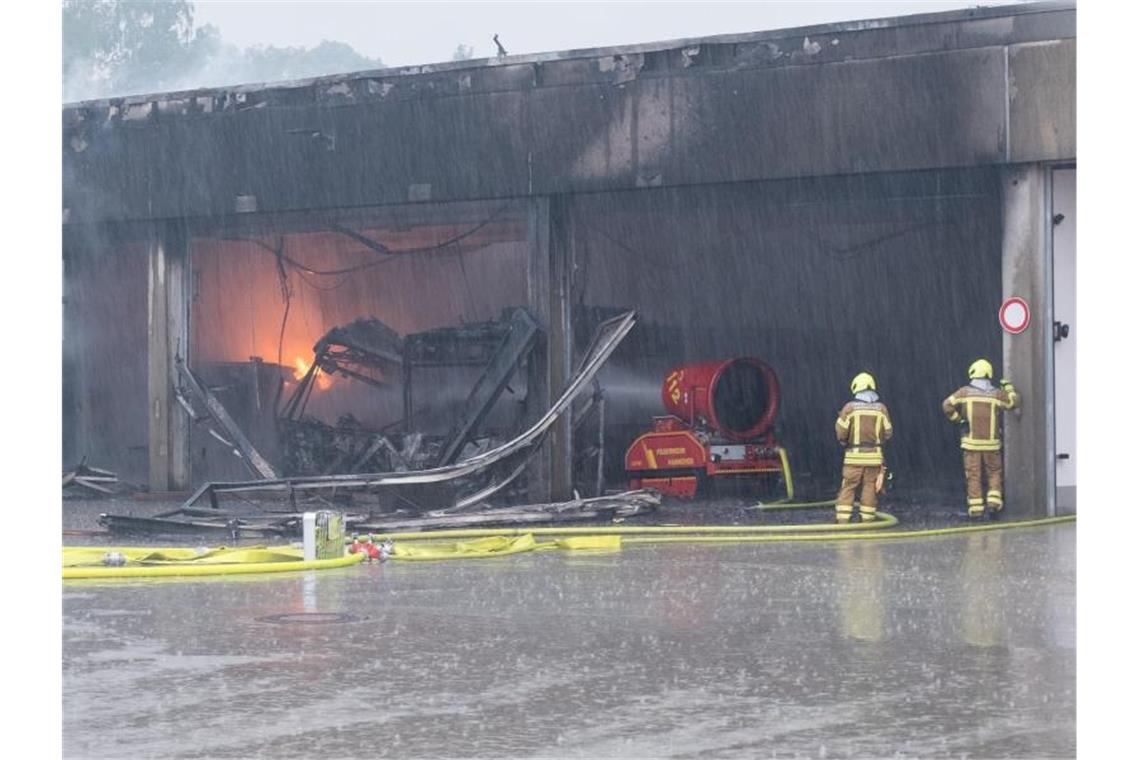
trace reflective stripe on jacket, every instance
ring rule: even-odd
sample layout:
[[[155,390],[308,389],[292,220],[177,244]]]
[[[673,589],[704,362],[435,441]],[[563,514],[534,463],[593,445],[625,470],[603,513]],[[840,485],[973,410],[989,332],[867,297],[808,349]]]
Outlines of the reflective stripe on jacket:
[[[942,408],[948,419],[954,422],[965,419],[967,423],[967,430],[961,441],[961,448],[970,451],[1001,451],[1001,436],[1000,411],[1017,408],[1019,401],[1019,395],[1011,386],[1009,390],[996,387],[985,390],[968,385],[960,388],[943,401]]]
[[[883,464],[881,444],[892,437],[893,428],[886,405],[880,402],[850,401],[841,409],[835,424],[835,430],[838,441],[848,447],[844,457],[844,464],[856,466],[875,466]]]

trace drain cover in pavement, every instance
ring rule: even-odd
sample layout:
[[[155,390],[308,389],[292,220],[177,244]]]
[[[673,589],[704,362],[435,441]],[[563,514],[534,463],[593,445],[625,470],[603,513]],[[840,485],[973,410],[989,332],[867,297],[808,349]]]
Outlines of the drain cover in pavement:
[[[285,613],[255,618],[259,622],[283,624],[325,625],[358,622],[363,619],[359,617],[345,613],[334,613],[302,612],[300,613]]]

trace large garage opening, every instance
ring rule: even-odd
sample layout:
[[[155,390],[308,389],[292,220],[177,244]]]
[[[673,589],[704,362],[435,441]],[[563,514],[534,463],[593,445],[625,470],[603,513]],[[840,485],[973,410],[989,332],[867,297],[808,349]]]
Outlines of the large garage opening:
[[[488,446],[518,430],[527,412],[527,352],[521,351],[511,381],[474,428],[445,451],[465,413],[468,395],[512,327],[512,315],[527,303],[526,215],[520,203],[426,204],[289,216],[241,217],[193,234],[190,253],[193,269],[191,364],[259,451],[282,475],[314,475],[424,467]],[[192,429],[192,481],[250,477],[249,467],[217,425],[199,424]]]
[[[572,210],[574,270],[573,298],[580,326],[589,312],[608,307],[636,307],[642,320],[601,376],[607,398],[605,480],[614,487],[626,480],[622,456],[632,441],[652,427],[654,416],[663,415],[662,384],[670,370],[686,363],[756,356],[774,369],[782,392],[774,435],[787,450],[799,486],[815,495],[833,495],[842,455],[832,432],[837,411],[850,396],[848,384],[856,372],[871,371],[894,418],[896,435],[886,450],[897,488],[916,494],[956,494],[961,476],[957,432],[940,413],[940,400],[965,382],[965,368],[977,357],[987,356],[1000,368],[1001,340],[995,315],[1001,298],[1001,215],[997,177],[988,170],[852,176],[647,190],[575,196]],[[574,334],[580,344],[589,334],[581,325]]]

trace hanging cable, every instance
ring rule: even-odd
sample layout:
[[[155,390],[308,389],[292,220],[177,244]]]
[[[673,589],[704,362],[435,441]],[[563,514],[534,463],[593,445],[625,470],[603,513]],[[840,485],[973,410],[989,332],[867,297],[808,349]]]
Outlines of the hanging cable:
[[[336,290],[344,286],[351,279],[349,275],[342,276],[335,284],[329,285],[322,285],[311,279],[304,271],[296,270],[299,277],[306,285],[315,290],[326,292]]]
[[[285,243],[284,236],[278,236],[278,241],[274,251],[276,258],[276,264],[284,307],[279,334],[277,364],[281,367],[283,358],[283,339],[291,306],[293,292],[284,263],[285,259],[284,252]]]
[[[342,225],[330,223],[329,228],[353,238],[375,251],[390,256],[398,256],[410,254],[430,252],[443,249],[453,245],[474,234],[498,217],[509,205],[505,204],[495,210],[487,217],[469,229],[443,242],[429,246],[415,248],[394,250],[375,240]]]
[[[815,229],[817,241],[824,252],[836,259],[845,261],[869,251],[874,253],[873,249],[883,244],[908,235],[919,230],[950,223],[946,221],[928,221],[909,225],[903,229],[892,232],[858,243],[845,247],[834,247],[824,243],[818,227]]]
[[[290,259],[290,263],[308,273],[321,276],[333,276],[350,274],[387,263],[406,255],[435,252],[444,250],[475,234],[495,219],[508,207],[506,203],[493,212],[486,218],[462,233],[440,243],[429,246],[397,250],[393,250],[374,240],[355,231],[337,224],[330,224],[328,228],[348,236],[373,250],[388,257],[349,267],[333,270],[316,270]]]
[[[315,269],[281,253],[279,258],[300,272],[316,276],[343,276],[392,262],[407,255],[442,251],[475,234],[497,218],[509,205],[503,204],[486,218],[462,233],[440,243],[429,246],[406,249],[393,250],[370,238],[340,225],[334,224],[327,225],[329,229],[346,235],[386,257],[345,268],[326,270]],[[254,243],[264,249],[278,255],[275,249],[256,239],[244,238],[236,238],[242,241]]]
[[[293,289],[284,265],[288,258],[284,255],[285,243],[284,236],[279,235],[276,246],[272,247],[258,240],[249,241],[273,253],[276,260],[276,267],[284,306],[279,335],[277,357],[277,365],[282,367],[283,353],[283,338],[291,308]],[[272,407],[276,410],[280,401],[284,386],[284,379],[278,376]]]

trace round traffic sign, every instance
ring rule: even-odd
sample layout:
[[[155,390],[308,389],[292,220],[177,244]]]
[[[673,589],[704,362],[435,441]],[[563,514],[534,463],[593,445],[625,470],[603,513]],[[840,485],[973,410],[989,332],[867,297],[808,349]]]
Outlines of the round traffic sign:
[[[1005,300],[1000,307],[998,315],[1001,326],[1007,333],[1018,334],[1026,330],[1030,322],[1030,311],[1027,302],[1019,296],[1013,296]]]

